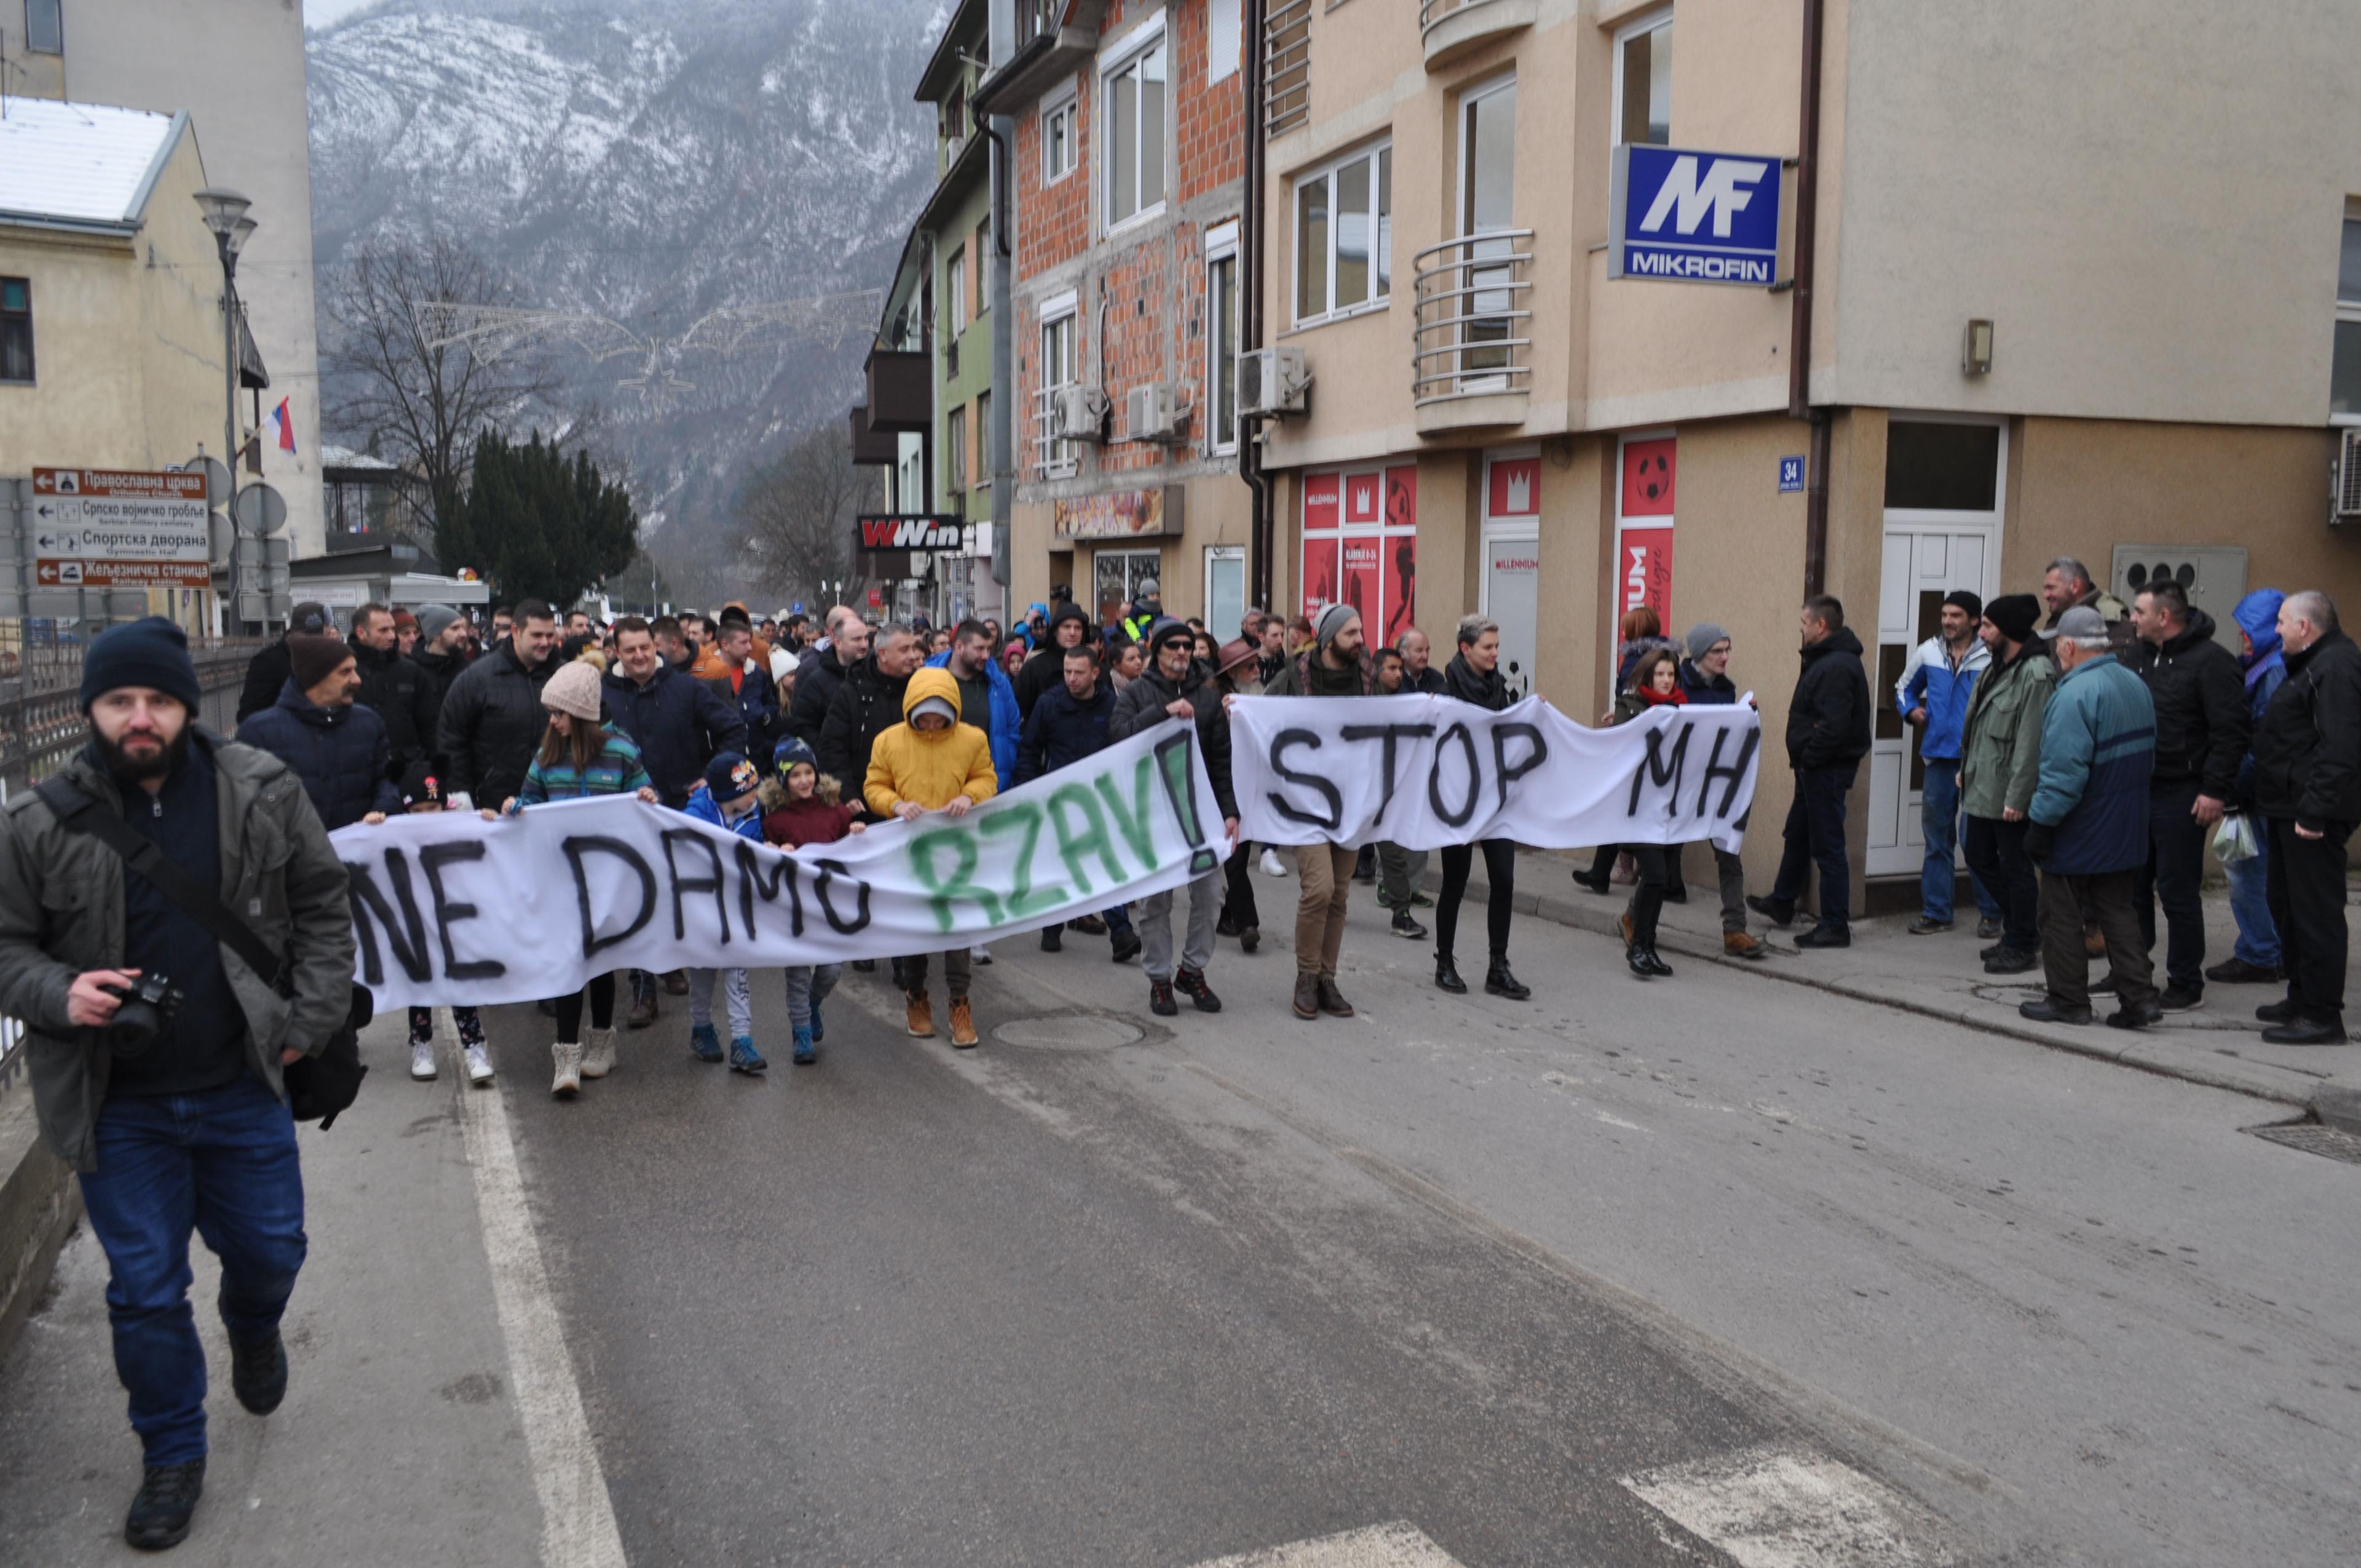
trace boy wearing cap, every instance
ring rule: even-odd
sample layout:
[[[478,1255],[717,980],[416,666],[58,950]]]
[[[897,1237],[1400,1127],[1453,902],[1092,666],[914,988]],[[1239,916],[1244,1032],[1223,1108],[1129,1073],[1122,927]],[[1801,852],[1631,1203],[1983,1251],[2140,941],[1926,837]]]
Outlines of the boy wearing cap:
[[[903,721],[882,731],[873,744],[864,783],[864,798],[873,813],[912,822],[931,810],[960,817],[997,793],[990,741],[982,729],[960,722],[960,688],[944,668],[928,666],[911,674],[902,698]],[[962,944],[941,953],[949,1000],[951,1044],[957,1048],[972,1048],[978,1038],[968,1001],[972,958]],[[935,1033],[927,982],[929,956],[922,954],[902,959],[907,1031],[913,1037],[931,1037]]]
[[[1983,609],[1979,595],[1958,589],[1942,599],[1938,631],[1913,650],[1894,690],[1896,708],[1907,724],[1921,730],[1919,754],[1922,761],[1922,914],[1908,928],[1911,934],[1931,934],[1951,929],[1960,820],[1959,777],[1965,713],[1977,679],[1990,668],[1991,656],[1977,634]],[[1979,882],[1973,886],[1982,916],[1978,935],[1987,938],[2000,935],[2000,907],[1994,893]]]
[[[726,1057],[731,1070],[751,1075],[765,1072],[767,1064],[753,1044],[749,970],[742,967],[694,967],[688,972],[692,1020],[690,1049],[701,1061],[719,1062],[725,1058],[711,1019],[712,992],[717,973],[721,980],[732,1034]],[[761,844],[764,839],[760,797],[761,775],[755,765],[740,752],[726,751],[716,755],[681,808],[684,814]]]

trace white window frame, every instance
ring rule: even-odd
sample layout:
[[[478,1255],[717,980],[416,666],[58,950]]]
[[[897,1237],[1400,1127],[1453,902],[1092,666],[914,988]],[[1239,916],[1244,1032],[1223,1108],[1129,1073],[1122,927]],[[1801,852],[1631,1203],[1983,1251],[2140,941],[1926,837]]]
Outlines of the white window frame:
[[[2361,298],[2345,298],[2341,295],[2337,298],[2334,319],[2334,323],[2352,323],[2361,326]],[[2348,201],[2339,233],[2339,264],[2341,271],[2343,244],[2346,228],[2361,226],[2361,202]],[[2330,413],[2329,422],[2333,427],[2361,426],[2361,411]],[[2334,364],[2334,339],[2332,334],[2332,368]]]
[[[1039,358],[1037,395],[1036,472],[1040,479],[1070,477],[1079,470],[1079,454],[1076,442],[1049,436],[1049,394],[1057,389],[1078,383],[1080,357],[1078,293],[1071,290],[1040,303],[1035,347]],[[1051,381],[1049,334],[1062,323],[1067,326],[1068,361],[1066,378]]]
[[[1079,96],[1077,89],[1070,85],[1059,97],[1046,104],[1040,114],[1042,153],[1041,182],[1044,188],[1060,182],[1072,175],[1079,165]],[[1062,121],[1064,128],[1065,160],[1062,168],[1053,167],[1050,160],[1051,126]]]
[[[53,59],[64,55],[64,7],[62,0],[50,0],[45,10],[54,21],[55,37],[49,44],[38,44],[33,41],[33,0],[26,0],[24,6],[24,23],[26,29],[26,45],[27,53],[50,55]]]
[[[1389,166],[1392,143],[1389,135],[1295,175],[1291,181],[1289,237],[1291,265],[1300,261],[1293,251],[1301,242],[1301,200],[1307,185],[1324,179],[1330,182],[1329,214],[1324,296],[1329,305],[1324,312],[1311,315],[1301,314],[1300,265],[1292,265],[1287,276],[1295,329],[1305,328],[1389,308],[1391,276],[1390,248],[1387,235],[1381,235],[1376,206],[1381,161]],[[1339,224],[1334,179],[1341,170],[1365,159],[1370,164],[1371,223],[1369,263],[1372,297],[1342,309],[1335,305]],[[1382,244],[1388,258],[1384,271],[1384,291],[1379,293],[1378,255]],[[1390,168],[1387,168],[1387,216],[1390,216]]]
[[[1156,49],[1168,45],[1165,14],[1160,11],[1109,51],[1096,79],[1100,131],[1094,139],[1099,157],[1100,176],[1096,192],[1096,226],[1101,235],[1112,235],[1162,215],[1171,197],[1173,180],[1173,132],[1176,110],[1172,49],[1165,49],[1162,195],[1154,204],[1140,204],[1133,213],[1116,220],[1111,215],[1115,173],[1112,158],[1116,143],[1111,121],[1115,107],[1114,82]],[[1135,167],[1135,194],[1138,168]]]
[[[1206,10],[1206,29],[1208,69],[1207,82],[1213,85],[1238,74],[1243,54],[1243,0],[1208,0]]]
[[[945,417],[945,490],[954,508],[963,511],[966,492],[970,487],[968,469],[968,405],[962,403],[949,411]]]
[[[944,262],[945,281],[944,288],[950,305],[949,337],[954,342],[970,323],[966,247],[963,243],[953,247]]]
[[[1237,421],[1234,407],[1229,421],[1222,418],[1220,388],[1224,372],[1219,294],[1214,286],[1215,268],[1226,262],[1230,269],[1232,297],[1228,309],[1232,318],[1239,313],[1244,284],[1239,273],[1239,225],[1235,220],[1207,230],[1205,243],[1206,310],[1205,313],[1206,378],[1204,395],[1206,453],[1216,455],[1233,454],[1237,450]],[[1234,406],[1235,400],[1235,348],[1230,355]],[[1229,322],[1231,335],[1237,335],[1238,323],[1234,319]]]
[[[1611,95],[1609,148],[1621,145],[1624,118],[1623,52],[1625,43],[1641,35],[1671,27],[1675,18],[1674,6],[1668,5],[1634,19],[1616,29],[1612,39]],[[1670,136],[1668,105],[1668,140]]]
[[[1241,623],[1247,602],[1246,554],[1243,544],[1208,544],[1202,550],[1202,604],[1207,629],[1213,634],[1217,647],[1229,640],[1223,631]],[[1229,622],[1227,628],[1214,618],[1214,569],[1216,563],[1235,562],[1240,569],[1239,614]]]

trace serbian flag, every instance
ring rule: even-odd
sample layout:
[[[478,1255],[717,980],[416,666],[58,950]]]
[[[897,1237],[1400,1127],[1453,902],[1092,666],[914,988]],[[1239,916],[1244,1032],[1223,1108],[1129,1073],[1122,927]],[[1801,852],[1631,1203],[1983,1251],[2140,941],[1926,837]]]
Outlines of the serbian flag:
[[[280,450],[291,454],[297,451],[294,431],[288,400],[283,399],[269,417],[269,422],[277,430],[277,445]]]

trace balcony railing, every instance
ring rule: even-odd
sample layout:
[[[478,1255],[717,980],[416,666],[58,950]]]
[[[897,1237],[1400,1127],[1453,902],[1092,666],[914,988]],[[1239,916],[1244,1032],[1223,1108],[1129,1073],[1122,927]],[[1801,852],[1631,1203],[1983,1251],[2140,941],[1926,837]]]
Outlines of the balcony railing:
[[[1055,435],[1053,398],[1071,382],[1058,386],[1046,386],[1037,389],[1034,417],[1036,457],[1035,467],[1037,477],[1045,480],[1072,477],[1079,468],[1078,443]]]
[[[1309,60],[1312,0],[1273,0],[1266,18],[1264,86],[1266,138],[1276,137],[1303,124],[1308,119]]]
[[[1419,252],[1414,262],[1413,397],[1417,407],[1529,390],[1532,311],[1524,305],[1532,285],[1526,275],[1531,260],[1532,229],[1490,230],[1447,240]]]

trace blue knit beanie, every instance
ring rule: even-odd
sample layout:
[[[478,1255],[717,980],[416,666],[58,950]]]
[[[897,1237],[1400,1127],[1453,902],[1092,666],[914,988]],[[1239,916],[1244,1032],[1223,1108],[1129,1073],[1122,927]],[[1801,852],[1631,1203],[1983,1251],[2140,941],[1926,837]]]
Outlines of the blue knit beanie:
[[[780,740],[774,749],[773,759],[774,771],[783,781],[796,764],[809,765],[818,773],[817,758],[810,746],[799,738],[789,736]]]
[[[92,642],[85,654],[80,694],[81,708],[87,713],[100,695],[123,687],[149,687],[180,700],[194,718],[202,705],[203,695],[183,630],[167,618],[153,616],[107,629]]]

